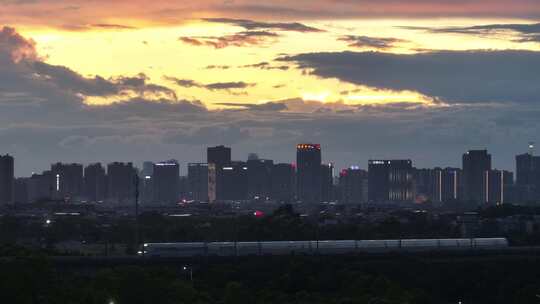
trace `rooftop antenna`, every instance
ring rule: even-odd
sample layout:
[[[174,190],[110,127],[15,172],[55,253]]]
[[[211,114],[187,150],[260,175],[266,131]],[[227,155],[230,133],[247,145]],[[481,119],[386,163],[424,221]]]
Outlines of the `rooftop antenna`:
[[[529,147],[528,145],[529,151],[529,153],[532,157],[534,154],[535,143],[533,142],[529,142]]]

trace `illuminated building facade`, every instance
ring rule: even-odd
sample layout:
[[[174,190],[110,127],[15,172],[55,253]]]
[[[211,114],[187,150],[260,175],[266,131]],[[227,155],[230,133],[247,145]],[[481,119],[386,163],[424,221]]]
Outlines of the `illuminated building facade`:
[[[369,201],[376,202],[409,202],[415,200],[414,175],[414,171],[411,160],[370,160],[368,171],[369,181],[368,191]]]

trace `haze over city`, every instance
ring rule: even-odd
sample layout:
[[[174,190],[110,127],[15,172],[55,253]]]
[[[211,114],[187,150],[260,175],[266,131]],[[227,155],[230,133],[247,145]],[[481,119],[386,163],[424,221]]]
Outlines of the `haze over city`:
[[[0,140],[2,153],[9,153],[24,161],[16,166],[16,176],[26,176],[43,170],[56,161],[89,163],[100,161],[156,161],[174,158],[183,163],[202,161],[206,146],[222,144],[234,147],[233,159],[245,159],[250,152],[282,162],[291,162],[297,142],[319,142],[324,148],[323,161],[336,163],[336,167],[363,166],[372,158],[411,158],[418,167],[459,166],[461,154],[469,149],[490,149],[495,167],[509,170],[514,168],[514,155],[526,152],[528,141],[538,141],[540,81],[540,8],[535,0],[504,1],[500,0],[464,1],[317,1],[274,1],[264,4],[253,1],[153,1],[150,7],[143,1],[11,1],[0,1],[0,95]]]

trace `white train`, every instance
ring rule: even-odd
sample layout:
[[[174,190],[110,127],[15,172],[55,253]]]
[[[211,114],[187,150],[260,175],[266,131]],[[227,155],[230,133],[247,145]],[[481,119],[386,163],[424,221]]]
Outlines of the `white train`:
[[[506,238],[473,238],[471,239],[413,239],[391,240],[336,240],[314,241],[272,241],[250,242],[216,242],[168,243],[146,243],[138,254],[150,257],[182,257],[215,256],[227,257],[234,256],[268,255],[321,254],[329,255],[336,254],[373,253],[418,251],[457,250],[494,250],[508,247],[508,242]]]

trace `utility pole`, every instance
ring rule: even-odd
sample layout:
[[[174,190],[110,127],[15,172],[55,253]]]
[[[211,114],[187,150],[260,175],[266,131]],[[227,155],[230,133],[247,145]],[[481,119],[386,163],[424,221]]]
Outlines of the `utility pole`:
[[[135,188],[135,219],[136,239],[135,237],[136,252],[139,250],[140,246],[140,240],[141,234],[140,236],[139,209],[139,177],[136,173],[134,178]]]

